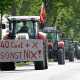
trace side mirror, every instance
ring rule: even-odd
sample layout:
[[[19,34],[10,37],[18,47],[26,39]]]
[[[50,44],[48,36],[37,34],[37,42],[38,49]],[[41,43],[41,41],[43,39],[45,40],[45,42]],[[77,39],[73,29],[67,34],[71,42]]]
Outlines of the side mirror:
[[[6,28],[5,24],[2,24],[2,29],[5,29]]]

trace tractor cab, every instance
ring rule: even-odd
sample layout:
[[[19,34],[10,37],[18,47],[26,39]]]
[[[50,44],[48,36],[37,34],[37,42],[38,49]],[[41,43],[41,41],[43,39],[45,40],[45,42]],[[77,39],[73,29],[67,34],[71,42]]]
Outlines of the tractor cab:
[[[47,35],[48,41],[48,47],[50,48],[54,46],[53,43],[61,41],[62,37],[62,33],[54,28],[55,27],[46,27],[43,29],[43,33],[44,31]]]
[[[38,32],[40,24],[39,25],[39,21],[40,17],[38,16],[10,16],[12,17],[8,17],[9,25],[9,34],[12,39],[17,38],[21,39],[20,38],[26,39],[25,38],[27,39],[32,38],[32,39],[35,38]]]
[[[62,32],[61,32],[57,30],[53,27],[46,27],[43,29],[43,33],[44,31],[47,35],[48,41],[48,53],[49,59],[54,59],[52,60],[58,61],[59,64],[64,64],[64,41],[62,40],[62,36],[63,36]]]

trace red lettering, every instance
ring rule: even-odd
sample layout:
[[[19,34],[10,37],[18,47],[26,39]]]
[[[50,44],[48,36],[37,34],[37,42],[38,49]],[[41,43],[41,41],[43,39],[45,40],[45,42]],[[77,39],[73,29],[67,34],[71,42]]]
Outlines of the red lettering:
[[[11,51],[10,55],[10,59],[15,59],[15,53],[12,53]]]
[[[10,52],[6,52],[5,55],[5,59],[9,60],[10,61],[15,59],[15,54],[11,52],[9,53]]]
[[[15,48],[15,46],[14,42],[11,42],[10,45],[11,48]]]
[[[2,40],[1,43],[0,47],[4,48],[5,46],[4,42]]]
[[[20,45],[21,44],[20,48],[23,48],[23,43],[21,41]]]
[[[5,44],[5,48],[9,48],[9,41],[5,41],[4,44]]]
[[[11,47],[12,48],[23,48],[23,43],[21,42],[12,42],[10,43]]]
[[[9,53],[7,51],[5,54],[6,59],[9,59]]]
[[[19,44],[18,43],[17,48],[21,48],[21,44]]]
[[[0,43],[0,47],[5,48],[9,48],[9,41],[1,41]]]
[[[0,59],[4,59],[4,55],[5,56],[3,51],[2,53],[1,51],[0,55]]]

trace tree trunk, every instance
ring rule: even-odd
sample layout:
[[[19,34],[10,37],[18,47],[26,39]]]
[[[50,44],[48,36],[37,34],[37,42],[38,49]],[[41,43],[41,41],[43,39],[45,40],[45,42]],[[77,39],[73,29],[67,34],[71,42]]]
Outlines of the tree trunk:
[[[11,14],[12,16],[16,16],[16,4],[15,0],[13,0],[13,2],[11,10]]]

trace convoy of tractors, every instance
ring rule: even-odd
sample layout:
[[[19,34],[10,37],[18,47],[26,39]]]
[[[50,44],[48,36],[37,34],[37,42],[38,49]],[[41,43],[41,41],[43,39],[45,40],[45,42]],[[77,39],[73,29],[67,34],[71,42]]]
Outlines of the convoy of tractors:
[[[68,59],[70,60],[68,61],[74,61],[74,58],[80,59],[80,43],[79,45],[77,41],[74,41],[70,39],[64,38],[63,33],[64,32],[61,32],[55,28],[54,27],[46,26],[42,25],[40,22],[40,16],[11,16],[7,18],[8,22],[8,29],[4,36],[2,36],[2,40],[0,40],[0,70],[15,70],[16,66],[15,65],[16,62],[27,61],[32,61],[34,63],[35,69],[35,70],[39,70],[48,69],[48,60],[52,59],[54,63],[54,61],[55,61],[59,62],[57,63],[62,65],[65,64],[65,60]],[[6,25],[4,23],[2,26],[2,30],[5,29],[6,29]]]

